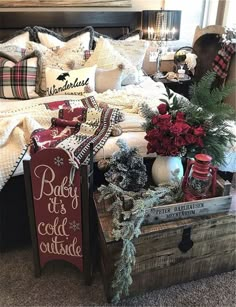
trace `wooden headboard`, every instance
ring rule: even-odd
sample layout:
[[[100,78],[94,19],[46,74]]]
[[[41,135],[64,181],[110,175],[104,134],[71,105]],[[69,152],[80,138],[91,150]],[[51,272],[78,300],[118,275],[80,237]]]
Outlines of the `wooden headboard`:
[[[106,34],[114,38],[124,35],[134,30],[141,28],[141,12],[86,12],[88,11],[78,12],[68,11],[64,12],[60,11],[54,12],[42,11],[28,12],[19,11],[17,12],[0,12],[0,40],[4,39],[15,31],[22,29],[27,26],[40,26],[54,30],[62,34],[66,34],[74,32],[77,29],[87,26],[93,26],[95,30],[101,33]]]

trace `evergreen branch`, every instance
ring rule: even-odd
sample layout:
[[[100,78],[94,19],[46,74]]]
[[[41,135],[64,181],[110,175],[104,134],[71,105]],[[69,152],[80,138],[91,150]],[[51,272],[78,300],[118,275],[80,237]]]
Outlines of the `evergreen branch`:
[[[190,100],[193,104],[201,106],[204,101],[209,101],[209,94],[211,91],[213,82],[215,81],[216,77],[216,73],[213,71],[208,71],[200,80],[199,82],[195,82],[190,88],[190,94],[191,100]]]
[[[212,89],[211,94],[211,103],[213,104],[218,103],[222,103],[222,102],[227,96],[231,94],[234,89],[235,91],[236,81],[226,83],[224,86],[217,88]]]
[[[147,103],[143,103],[140,108],[141,113],[143,117],[147,120],[151,120],[152,117],[157,114],[157,110],[156,112],[153,111]]]
[[[164,204],[168,203],[180,193],[179,188],[182,184],[173,173],[175,180],[169,184],[163,184],[162,186],[149,189],[144,192],[140,193],[125,191],[113,184],[106,186],[102,185],[99,189],[101,194],[99,198],[100,201],[109,195],[117,195],[116,201],[112,203],[108,211],[112,211],[113,225],[112,234],[117,241],[121,239],[123,243],[120,257],[115,264],[116,269],[112,283],[112,287],[114,290],[114,294],[112,300],[115,304],[119,302],[123,294],[128,295],[129,293],[129,288],[133,281],[131,276],[133,267],[135,264],[135,258],[136,250],[133,241],[134,238],[138,238],[141,233],[141,227],[143,224],[147,211],[155,205]],[[123,206],[122,197],[127,196],[133,196],[133,207],[128,211],[123,210]]]

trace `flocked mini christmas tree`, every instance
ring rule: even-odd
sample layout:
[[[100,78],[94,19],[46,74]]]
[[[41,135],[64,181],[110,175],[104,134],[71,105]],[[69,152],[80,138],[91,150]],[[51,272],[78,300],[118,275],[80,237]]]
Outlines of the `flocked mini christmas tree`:
[[[147,179],[146,167],[143,161],[143,159],[138,153],[138,149],[135,147],[129,147],[125,141],[119,139],[116,144],[119,146],[120,150],[114,153],[110,161],[110,166],[109,170],[105,174],[105,178],[108,182],[118,186],[124,190],[137,192],[145,186]]]

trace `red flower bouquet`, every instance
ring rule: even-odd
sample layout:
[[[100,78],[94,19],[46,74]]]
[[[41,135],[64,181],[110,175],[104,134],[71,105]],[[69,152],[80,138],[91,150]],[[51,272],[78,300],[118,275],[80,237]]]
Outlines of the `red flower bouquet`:
[[[190,125],[186,120],[184,112],[171,112],[171,111],[166,103],[162,103],[157,107],[158,111],[158,114],[154,115],[151,120],[151,129],[147,131],[145,138],[148,142],[147,149],[148,153],[156,153],[162,156],[184,156],[189,149],[193,150],[193,147],[203,147],[203,138],[206,134],[206,133],[201,125],[195,126]]]
[[[148,142],[147,148],[149,153],[156,153],[162,156],[184,156],[188,158],[192,158],[198,153],[204,152],[213,158],[212,163],[215,165],[223,165],[225,162],[225,153],[229,146],[234,146],[236,140],[236,136],[233,130],[236,114],[234,109],[223,101],[231,92],[235,90],[235,83],[228,83],[221,87],[214,87],[214,83],[216,79],[216,72],[209,71],[198,82],[194,82],[190,89],[190,100],[178,95],[166,88],[166,98],[161,99],[162,102],[155,111],[148,103],[143,104],[141,110],[142,114],[146,121],[143,125],[143,129],[147,132],[145,138]]]

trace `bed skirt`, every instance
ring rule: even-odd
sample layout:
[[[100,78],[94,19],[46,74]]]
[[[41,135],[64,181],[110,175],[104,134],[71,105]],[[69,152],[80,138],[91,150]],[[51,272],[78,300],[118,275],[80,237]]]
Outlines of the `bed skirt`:
[[[27,208],[25,189],[24,180],[24,176],[23,175],[19,176],[13,177],[7,182],[0,194],[0,252],[10,248],[15,247],[31,244],[30,232]]]

